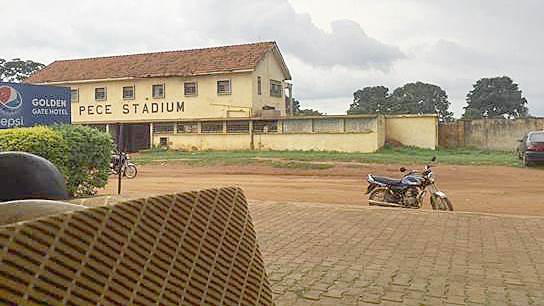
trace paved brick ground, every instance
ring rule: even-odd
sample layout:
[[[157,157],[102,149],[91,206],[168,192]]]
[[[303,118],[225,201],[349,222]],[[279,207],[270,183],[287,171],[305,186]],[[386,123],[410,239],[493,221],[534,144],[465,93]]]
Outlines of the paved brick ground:
[[[495,305],[544,305],[544,218],[460,213],[446,213],[427,210],[410,210],[358,207],[344,207],[298,203],[280,203],[250,201],[250,208],[274,293],[274,301],[279,305]]]

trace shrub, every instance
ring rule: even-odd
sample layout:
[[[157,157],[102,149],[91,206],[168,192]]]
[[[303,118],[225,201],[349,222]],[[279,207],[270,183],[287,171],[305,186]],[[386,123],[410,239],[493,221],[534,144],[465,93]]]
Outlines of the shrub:
[[[110,170],[109,165],[113,148],[112,136],[108,133],[102,132],[94,128],[85,126],[58,125],[54,128],[63,138],[66,152],[65,157],[67,184],[67,190],[74,196],[87,196],[96,194],[96,188],[103,187],[106,185]]]
[[[67,191],[72,197],[88,196],[96,194],[96,189],[106,185],[109,172],[109,164],[113,147],[111,135],[90,127],[80,126],[60,125],[53,128],[45,127],[20,128],[14,129],[0,130],[0,151],[23,151],[38,155],[47,159],[56,165],[65,178]]]
[[[61,173],[65,175],[64,162],[65,148],[62,136],[58,133],[50,128],[46,127],[33,127],[31,128],[3,129],[0,130],[0,151],[19,151],[28,152],[42,157],[50,161],[55,164]]]

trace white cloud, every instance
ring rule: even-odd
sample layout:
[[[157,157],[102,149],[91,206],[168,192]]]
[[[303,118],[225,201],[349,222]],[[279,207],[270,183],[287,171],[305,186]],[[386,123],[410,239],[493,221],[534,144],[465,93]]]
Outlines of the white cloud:
[[[332,67],[336,65],[340,65],[362,69],[374,68],[387,71],[395,61],[405,57],[398,47],[388,45],[368,36],[358,23],[347,19],[331,21],[331,32],[318,28],[307,14],[297,14],[287,0],[265,0],[257,1],[237,0],[233,1],[207,0],[188,14],[182,13],[183,18],[194,21],[202,30],[201,34],[211,39],[228,41],[235,43],[242,41],[273,40],[279,43],[283,53],[290,54],[310,64],[317,66]],[[230,14],[223,14],[226,10]],[[202,19],[207,22],[201,23]]]
[[[9,59],[16,57],[38,61],[47,64],[54,60],[183,49],[272,40],[277,42],[293,75],[294,93],[304,107],[314,108],[329,113],[343,113],[349,108],[354,90],[368,86],[383,85],[392,90],[406,83],[420,81],[440,85],[448,94],[457,118],[461,115],[467,93],[479,78],[508,75],[518,84],[529,102],[529,111],[535,115],[544,116],[544,90],[540,81],[544,63],[540,59],[544,53],[544,41],[542,37],[544,2],[537,0],[469,0],[448,1],[444,0],[337,0],[328,2],[308,0],[240,0],[225,1],[213,0],[188,1],[168,0],[158,2],[149,0],[117,0],[107,1],[91,0],[76,4],[66,0],[53,1],[28,0],[12,2],[2,8],[2,22],[0,58]]]
[[[350,18],[379,40],[399,46],[407,58],[394,63],[393,67],[382,75],[370,74],[366,70],[362,74],[353,74],[360,82],[360,88],[378,83],[393,89],[406,83],[420,81],[438,85],[447,91],[451,105],[450,109],[459,117],[462,113],[466,95],[479,78],[508,75],[518,84],[529,102],[530,114],[544,116],[544,90],[540,84],[540,75],[544,65],[539,59],[544,51],[544,42],[538,29],[544,28],[544,21],[540,16],[544,3],[535,0],[523,1],[474,1],[386,0],[377,2],[368,0],[355,1],[341,0],[321,5],[309,0],[291,0],[298,13],[310,12],[313,18],[322,26],[331,20],[343,17]],[[330,79],[346,80],[345,75],[336,73],[331,69]],[[347,92],[344,97],[346,106],[350,103],[351,98]],[[315,103],[314,97],[308,97]]]

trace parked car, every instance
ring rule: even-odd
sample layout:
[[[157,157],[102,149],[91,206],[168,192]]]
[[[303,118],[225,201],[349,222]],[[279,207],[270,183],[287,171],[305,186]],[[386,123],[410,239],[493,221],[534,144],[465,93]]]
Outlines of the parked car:
[[[544,131],[533,131],[528,133],[520,140],[520,144],[518,150],[519,154],[519,158],[522,159],[522,165],[527,166],[534,165],[538,163],[544,163]]]

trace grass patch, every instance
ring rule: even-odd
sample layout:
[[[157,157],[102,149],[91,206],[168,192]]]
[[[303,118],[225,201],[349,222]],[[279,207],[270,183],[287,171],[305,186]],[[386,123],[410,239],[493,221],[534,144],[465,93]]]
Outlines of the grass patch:
[[[321,170],[333,168],[335,167],[335,165],[323,164],[316,163],[302,162],[296,162],[294,161],[286,162],[266,161],[265,164],[269,164],[271,166],[275,168],[299,169],[310,170]]]
[[[141,164],[158,160],[170,160],[195,166],[232,165],[252,165],[266,160],[272,167],[311,169],[329,169],[334,165],[322,165],[314,163],[320,161],[335,161],[384,164],[424,164],[429,162],[435,155],[439,163],[444,164],[473,165],[496,165],[520,167],[521,163],[514,152],[507,152],[466,148],[450,149],[440,148],[436,150],[422,149],[409,147],[386,145],[376,153],[351,153],[316,151],[200,151],[190,152],[157,150],[138,153],[131,156],[132,161]],[[285,162],[274,161],[279,159]]]

